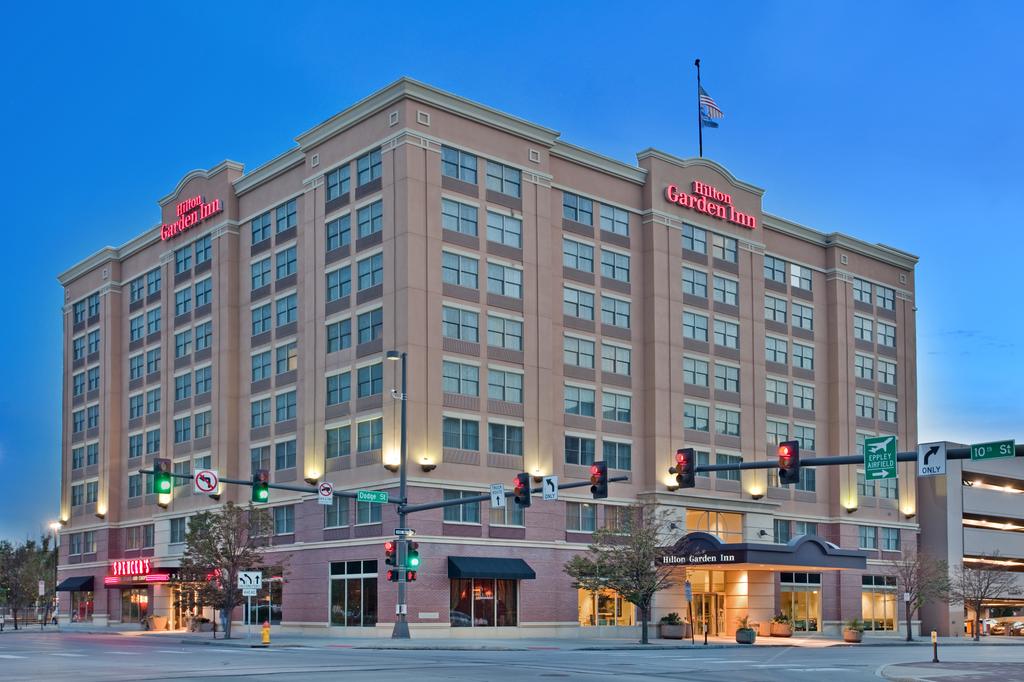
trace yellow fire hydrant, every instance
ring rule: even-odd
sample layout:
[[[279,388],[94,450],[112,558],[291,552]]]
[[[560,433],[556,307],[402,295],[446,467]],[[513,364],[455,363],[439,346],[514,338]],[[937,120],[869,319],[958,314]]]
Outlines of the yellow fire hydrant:
[[[270,625],[268,621],[265,621],[262,626],[262,645],[270,645]]]

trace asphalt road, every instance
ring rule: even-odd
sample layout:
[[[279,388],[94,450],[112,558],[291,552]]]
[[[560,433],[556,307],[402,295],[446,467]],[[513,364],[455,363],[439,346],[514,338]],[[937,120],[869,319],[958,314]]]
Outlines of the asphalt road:
[[[371,681],[498,680],[547,680],[558,677],[579,680],[614,679],[618,682],[645,680],[699,680],[703,682],[759,682],[775,680],[790,682],[877,680],[876,671],[885,664],[930,661],[930,650],[922,647],[759,647],[704,650],[580,651],[406,651],[341,648],[279,648],[259,649],[178,643],[167,638],[130,637],[73,633],[0,635],[0,682],[51,680],[95,681],[208,679],[250,681],[291,679],[300,682],[346,679]],[[1007,669],[1023,670],[1024,646],[979,646],[948,647],[942,653],[942,662],[970,661],[1012,665]],[[1005,681],[1017,678],[1003,675],[978,678]]]

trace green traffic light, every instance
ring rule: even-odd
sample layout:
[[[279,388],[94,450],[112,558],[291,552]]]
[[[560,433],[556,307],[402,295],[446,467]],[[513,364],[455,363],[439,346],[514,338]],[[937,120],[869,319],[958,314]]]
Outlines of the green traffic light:
[[[171,492],[172,484],[169,475],[161,473],[156,476],[156,491],[160,494],[166,494]]]
[[[267,500],[268,496],[268,491],[264,489],[262,489],[258,491],[258,497],[263,501]]]
[[[408,557],[408,566],[413,569],[418,568],[420,563],[420,559],[417,552],[411,552]]]

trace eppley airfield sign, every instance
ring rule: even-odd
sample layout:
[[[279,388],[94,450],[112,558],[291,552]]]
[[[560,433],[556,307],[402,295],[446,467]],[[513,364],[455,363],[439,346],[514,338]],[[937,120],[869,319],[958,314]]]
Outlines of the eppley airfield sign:
[[[665,190],[665,198],[669,202],[752,230],[756,228],[756,217],[742,212],[736,209],[733,204],[731,195],[727,194],[708,184],[694,180],[691,185],[691,194],[681,191],[677,185],[669,184]]]

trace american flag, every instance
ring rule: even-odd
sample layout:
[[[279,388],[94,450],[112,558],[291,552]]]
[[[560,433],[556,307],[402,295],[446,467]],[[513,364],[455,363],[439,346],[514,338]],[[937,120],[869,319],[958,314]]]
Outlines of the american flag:
[[[724,117],[724,114],[709,94],[700,86],[699,95],[699,101],[702,111],[707,118],[720,118]]]

